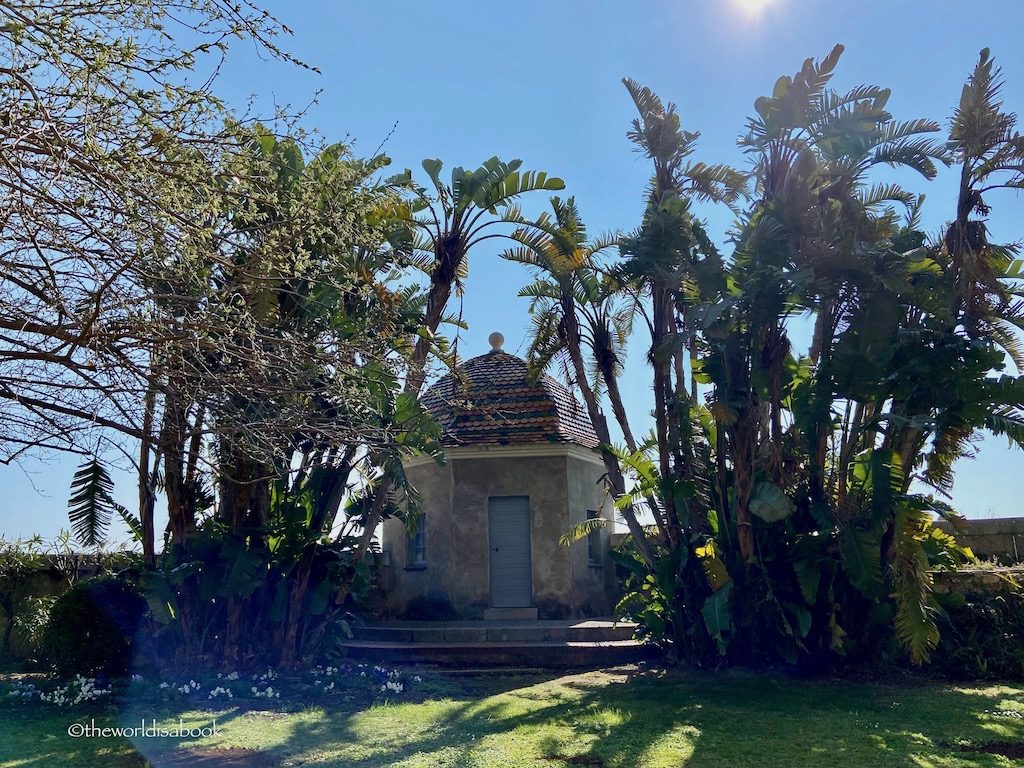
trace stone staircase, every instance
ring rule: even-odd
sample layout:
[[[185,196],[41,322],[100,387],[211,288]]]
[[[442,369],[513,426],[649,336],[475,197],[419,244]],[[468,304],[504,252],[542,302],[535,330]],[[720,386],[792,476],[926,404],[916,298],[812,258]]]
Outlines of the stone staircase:
[[[395,663],[427,664],[447,667],[562,668],[596,668],[639,661],[652,656],[652,649],[633,639],[635,624],[607,619],[587,619],[581,620],[401,621],[362,624],[354,627],[354,637],[343,644],[350,658]]]

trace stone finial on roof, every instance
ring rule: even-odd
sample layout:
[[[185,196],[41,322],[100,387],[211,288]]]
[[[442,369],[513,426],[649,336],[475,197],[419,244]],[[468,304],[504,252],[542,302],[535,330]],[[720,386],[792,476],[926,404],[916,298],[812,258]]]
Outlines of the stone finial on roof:
[[[492,346],[491,352],[501,352],[504,341],[504,335],[496,331],[490,334],[488,338],[488,343]]]

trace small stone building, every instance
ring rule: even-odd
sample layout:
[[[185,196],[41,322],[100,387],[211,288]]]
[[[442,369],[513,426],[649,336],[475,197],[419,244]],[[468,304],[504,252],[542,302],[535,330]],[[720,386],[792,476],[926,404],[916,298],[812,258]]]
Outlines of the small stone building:
[[[422,400],[444,429],[445,462],[442,466],[427,458],[412,459],[404,468],[421,495],[420,516],[413,532],[395,518],[384,523],[383,546],[391,564],[387,587],[387,608],[395,615],[455,614],[464,618],[573,618],[611,614],[616,583],[608,551],[613,508],[602,481],[605,470],[597,450],[599,443],[585,409],[561,383],[546,375],[531,383],[525,360],[501,350],[501,334],[491,334],[492,352],[469,360],[431,387]],[[565,546],[559,540],[580,522],[598,515],[610,522],[586,538]]]

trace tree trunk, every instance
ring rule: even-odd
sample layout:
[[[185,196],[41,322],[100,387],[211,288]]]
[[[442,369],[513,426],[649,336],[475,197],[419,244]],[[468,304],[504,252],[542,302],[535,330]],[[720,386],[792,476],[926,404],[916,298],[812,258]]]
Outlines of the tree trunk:
[[[184,420],[187,407],[182,402],[175,381],[168,382],[168,389],[164,399],[164,413],[159,442],[164,468],[164,489],[167,500],[168,516],[168,524],[174,544],[183,545],[195,527],[195,519],[186,498],[187,494],[184,485]]]
[[[601,371],[608,395],[609,401],[614,415],[622,433],[624,441],[628,449],[632,452],[637,451],[637,445],[631,430],[614,371],[608,366],[602,365]]]
[[[681,438],[677,410],[673,404],[676,393],[672,385],[670,370],[673,357],[663,349],[667,335],[671,329],[670,305],[667,289],[656,285],[652,292],[653,333],[649,358],[652,366],[655,401],[655,428],[658,445],[659,469],[662,478],[668,480],[673,476],[672,455],[673,448]],[[666,492],[663,499],[671,546],[675,547],[678,543],[679,522],[674,495]]]
[[[432,343],[431,339],[439,327],[452,291],[453,284],[465,255],[464,244],[459,240],[452,244],[446,239],[437,244],[435,251],[435,269],[428,294],[423,325],[429,333],[427,338],[417,338],[409,364],[409,369],[403,389],[404,394],[419,395],[426,377],[426,364]],[[354,562],[359,563],[365,555],[377,527],[383,519],[383,511],[387,497],[391,489],[390,477],[385,473],[374,492],[374,500],[367,517],[366,526],[353,553]],[[335,604],[341,605],[348,596],[354,575],[344,581],[335,596]]]
[[[152,434],[155,416],[156,387],[150,383],[144,401],[144,413],[140,448],[138,473],[139,515],[142,532],[143,559],[147,567],[155,567],[155,491],[151,475],[150,462],[152,447]]]
[[[606,447],[612,444],[607,422],[598,402],[596,394],[589,383],[582,355],[581,336],[575,311],[575,305],[569,294],[562,293],[562,323],[565,343],[571,360],[576,378],[596,434],[601,444],[601,456],[605,467],[610,491],[616,500],[625,493],[625,482],[617,458]],[[649,567],[654,568],[655,560],[645,534],[631,506],[621,510],[639,552]]]
[[[751,565],[755,559],[755,552],[750,504],[752,494],[755,466],[754,455],[755,447],[756,423],[752,423],[751,414],[757,411],[749,406],[740,413],[732,430],[732,451],[736,505],[736,523],[739,551],[744,564]]]

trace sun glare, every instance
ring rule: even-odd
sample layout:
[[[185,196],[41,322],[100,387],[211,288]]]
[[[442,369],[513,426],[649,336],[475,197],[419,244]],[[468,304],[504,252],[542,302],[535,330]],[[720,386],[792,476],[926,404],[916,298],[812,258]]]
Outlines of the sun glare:
[[[759,13],[770,4],[771,0],[734,0],[735,3],[744,11],[749,14],[754,15]]]

